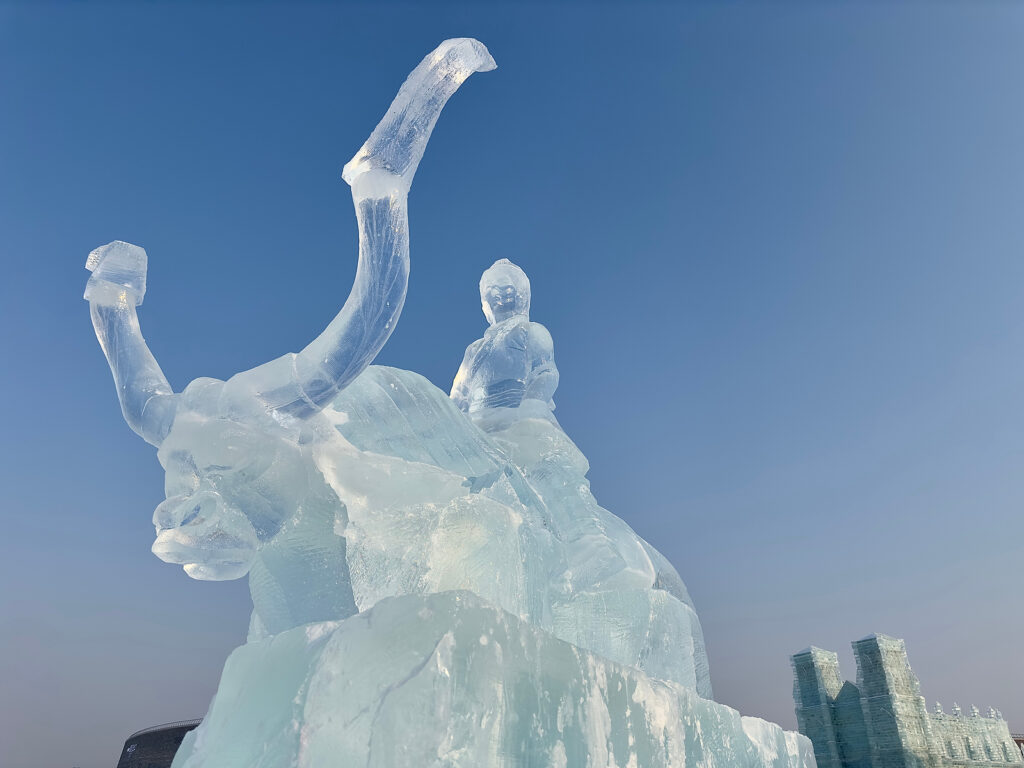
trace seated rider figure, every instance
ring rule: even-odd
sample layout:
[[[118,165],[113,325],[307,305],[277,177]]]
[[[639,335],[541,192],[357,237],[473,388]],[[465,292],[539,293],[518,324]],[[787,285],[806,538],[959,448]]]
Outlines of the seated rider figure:
[[[523,417],[544,418],[554,422],[552,398],[560,377],[554,362],[552,337],[544,326],[529,319],[530,299],[530,282],[523,270],[507,259],[500,259],[484,272],[479,283],[482,308],[489,325],[483,337],[469,345],[454,381],[450,397],[485,431],[500,430]]]
[[[628,588],[649,589],[656,579],[655,569],[639,538],[623,522],[596,503],[585,478],[590,467],[584,455],[565,433],[553,415],[553,395],[559,380],[550,333],[544,326],[529,319],[531,295],[529,279],[522,269],[507,259],[500,259],[484,272],[479,282],[482,310],[489,324],[482,338],[468,345],[449,397],[493,440],[546,502],[553,531],[567,548],[568,566],[554,587],[562,596],[587,591]]]
[[[669,562],[619,518],[599,505],[586,478],[590,463],[553,417],[553,395],[560,379],[554,361],[552,336],[543,325],[530,321],[530,283],[524,271],[506,259],[499,260],[483,273],[480,282],[481,304],[489,325],[483,336],[468,347],[449,396],[490,439],[523,476],[544,507],[546,524],[561,548],[564,559],[561,571],[552,572],[549,581],[550,624],[544,627],[558,638],[643,670],[653,676],[694,686],[701,695],[710,697],[711,691],[701,628],[685,585]],[[609,627],[629,627],[619,632]]]

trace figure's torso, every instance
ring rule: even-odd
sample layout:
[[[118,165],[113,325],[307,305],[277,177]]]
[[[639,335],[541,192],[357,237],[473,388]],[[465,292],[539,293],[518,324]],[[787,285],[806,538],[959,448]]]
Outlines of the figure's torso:
[[[468,352],[466,364],[466,388],[468,395],[468,411],[473,412],[484,408],[515,407],[522,402],[532,367],[532,357],[530,347],[530,321],[523,317],[512,317],[487,329],[483,338],[474,343]]]

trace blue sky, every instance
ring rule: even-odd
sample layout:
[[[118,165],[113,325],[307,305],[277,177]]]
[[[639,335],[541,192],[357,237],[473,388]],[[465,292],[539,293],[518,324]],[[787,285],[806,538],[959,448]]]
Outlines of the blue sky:
[[[126,428],[81,295],[87,251],[114,238],[139,243],[150,253],[149,290],[140,316],[147,339],[176,390],[198,376],[224,377],[305,345],[338,310],[355,270],[355,225],[341,167],[372,129],[410,68],[446,36],[476,36],[488,45],[500,68],[472,78],[445,108],[410,197],[412,276],[404,315],[378,362],[417,370],[447,390],[466,345],[483,331],[475,283],[484,267],[504,256],[524,266],[534,284],[533,316],[552,331],[561,378],[558,419],[590,459],[598,499],[668,555],[688,583],[704,625],[718,700],[793,728],[789,655],[810,643],[840,651],[847,677],[855,675],[848,642],[873,631],[904,637],[927,699],[999,707],[1017,730],[1024,730],[1024,678],[1019,668],[1024,572],[1024,191],[1024,6],[1008,3],[939,4],[738,3],[652,4],[0,4],[0,309],[3,326],[0,579],[0,742],[11,766],[111,766],[127,733],[150,724],[203,714],[227,652],[244,639],[249,607],[245,583],[197,583],[151,555],[151,513],[164,495],[155,452]]]

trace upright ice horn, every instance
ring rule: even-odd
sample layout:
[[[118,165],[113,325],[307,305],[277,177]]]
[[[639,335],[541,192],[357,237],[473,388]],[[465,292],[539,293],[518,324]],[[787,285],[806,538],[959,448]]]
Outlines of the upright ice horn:
[[[447,101],[472,73],[493,70],[497,66],[485,46],[477,40],[470,38],[454,38],[445,41],[423,59],[404,82],[387,112],[365,143],[343,169],[342,178],[351,185],[360,175],[379,170],[401,177],[407,189],[422,157],[428,140],[441,111]]]
[[[474,72],[492,70],[496,65],[484,45],[475,39],[461,38],[444,41],[411,72],[379,124],[342,172],[352,191],[359,231],[359,255],[354,283],[344,306],[327,328],[291,361],[291,381],[284,387],[265,387],[260,380],[253,385],[270,410],[304,419],[322,409],[372,362],[396,326],[406,295],[409,267],[407,192],[442,108],[458,88]]]
[[[394,330],[405,300],[409,269],[407,192],[443,105],[473,72],[494,69],[495,63],[481,42],[464,38],[444,41],[412,71],[379,124],[342,173],[351,186],[360,240],[355,280],[343,307],[321,334],[297,354],[288,354],[231,378],[232,389],[253,395],[268,411],[302,420],[324,409],[338,393],[371,363]],[[84,297],[89,300],[94,327],[115,379],[124,414],[131,428],[158,447],[169,434],[179,401],[142,336],[135,307],[141,304],[146,285],[147,256],[143,248],[117,241],[91,252],[86,265],[92,273]]]

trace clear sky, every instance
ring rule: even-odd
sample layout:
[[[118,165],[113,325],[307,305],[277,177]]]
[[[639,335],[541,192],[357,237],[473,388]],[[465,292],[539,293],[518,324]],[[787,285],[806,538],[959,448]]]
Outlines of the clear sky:
[[[929,702],[999,707],[1017,730],[1024,730],[1024,602],[1024,43],[1024,4],[982,2],[911,4],[757,3],[444,5],[159,4],[0,4],[0,308],[2,323],[0,482],[0,763],[17,768],[109,768],[130,731],[203,713],[228,651],[244,639],[249,607],[245,582],[199,583],[150,555],[152,510],[164,497],[156,453],[126,428],[82,298],[87,251],[116,238],[136,242],[150,253],[149,290],[141,314],[145,334],[176,390],[198,376],[225,377],[305,345],[340,308],[355,269],[355,225],[341,167],[368,135],[409,70],[443,37],[474,36],[487,43],[500,68],[473,78],[452,100],[438,124],[410,197],[412,274],[406,309],[379,362],[419,371],[447,390],[467,344],[485,327],[475,289],[480,272],[498,257],[514,259],[533,279],[533,316],[553,333],[562,383],[556,397],[560,422],[589,457],[596,497],[670,557],[693,593],[708,642],[716,699],[794,728],[789,655],[810,644],[839,650],[847,677],[855,675],[848,642],[874,631],[904,637]]]

